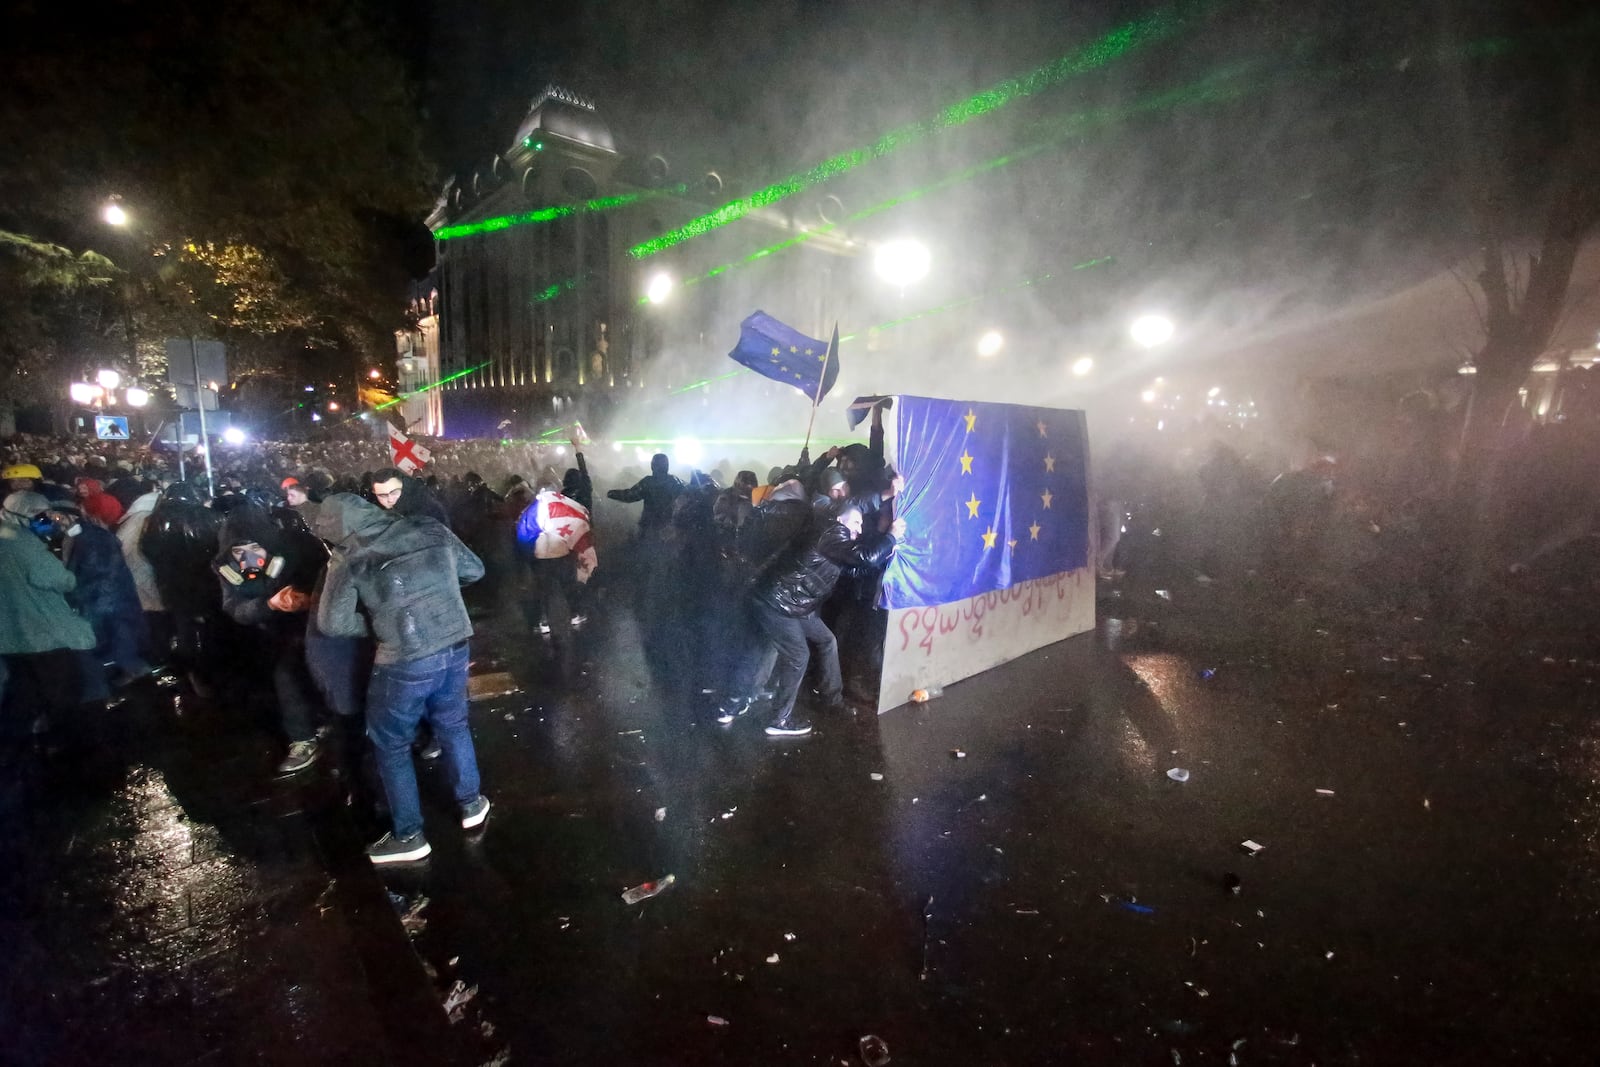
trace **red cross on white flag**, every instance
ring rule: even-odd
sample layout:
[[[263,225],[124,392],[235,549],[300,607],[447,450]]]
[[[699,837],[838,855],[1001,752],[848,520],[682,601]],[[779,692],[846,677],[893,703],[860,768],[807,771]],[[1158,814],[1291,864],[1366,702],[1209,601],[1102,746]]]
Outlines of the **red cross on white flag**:
[[[391,423],[389,427],[389,439],[393,466],[408,474],[415,474],[432,459],[428,450],[418,443],[410,440],[407,435]]]

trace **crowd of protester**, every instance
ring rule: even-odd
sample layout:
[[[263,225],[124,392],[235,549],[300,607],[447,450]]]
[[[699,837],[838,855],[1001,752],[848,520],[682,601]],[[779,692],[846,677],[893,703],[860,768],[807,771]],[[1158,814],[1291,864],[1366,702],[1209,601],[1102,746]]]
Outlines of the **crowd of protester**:
[[[847,716],[874,702],[885,617],[875,606],[879,579],[897,540],[893,501],[900,482],[883,460],[881,410],[873,415],[872,443],[838,447],[770,471],[765,485],[748,469],[727,480],[696,470],[681,480],[657,454],[647,475],[605,493],[617,518],[640,503],[637,531],[602,550],[594,525],[595,489],[578,434],[566,446],[475,443],[442,446],[416,476],[387,465],[388,456],[371,442],[259,443],[214,454],[210,485],[197,461],[127,443],[24,437],[5,444],[0,555],[0,720],[10,747],[54,737],[78,743],[135,686],[182,686],[219,707],[256,709],[274,720],[284,745],[276,774],[293,777],[325,757],[335,762],[356,803],[388,819],[388,831],[367,850],[374,863],[415,861],[428,854],[412,759],[444,759],[465,829],[481,827],[488,814],[467,719],[471,622],[463,589],[491,573],[487,618],[509,597],[548,652],[550,684],[576,684],[576,630],[597,610],[632,610],[648,634],[671,635],[694,688],[714,695],[717,722],[730,726],[764,702],[771,705],[765,728],[770,736],[801,737],[813,728],[800,698],[808,666],[816,668],[815,713]],[[836,631],[850,634],[842,667]]]

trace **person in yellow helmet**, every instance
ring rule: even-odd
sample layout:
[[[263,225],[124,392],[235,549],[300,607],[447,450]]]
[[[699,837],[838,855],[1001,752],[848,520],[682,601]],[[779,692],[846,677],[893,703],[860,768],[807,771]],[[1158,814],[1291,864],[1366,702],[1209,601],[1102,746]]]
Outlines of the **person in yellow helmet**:
[[[38,483],[44,479],[40,468],[33,464],[14,464],[6,467],[0,473],[0,479],[6,482],[8,492],[34,491]]]

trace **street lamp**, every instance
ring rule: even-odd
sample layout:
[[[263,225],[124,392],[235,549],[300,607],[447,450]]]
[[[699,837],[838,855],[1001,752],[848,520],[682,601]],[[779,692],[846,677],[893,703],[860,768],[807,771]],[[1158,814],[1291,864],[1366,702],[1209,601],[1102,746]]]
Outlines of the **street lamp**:
[[[1135,342],[1144,348],[1153,348],[1161,345],[1170,340],[1175,331],[1174,323],[1164,315],[1151,313],[1139,316],[1130,324],[1130,335]]]
[[[118,201],[119,198],[114,197],[103,206],[101,215],[104,222],[115,227],[123,227],[129,222],[128,214]]]
[[[880,278],[895,286],[903,288],[921,281],[929,272],[931,264],[931,253],[925,245],[913,239],[894,239],[879,245],[874,253],[874,270]]]
[[[118,388],[121,383],[121,375],[114,369],[103,369],[97,372],[96,380],[101,387],[109,392]]]
[[[100,386],[89,382],[72,382],[69,387],[69,395],[73,402],[83,405],[88,405],[93,403],[103,395],[104,391]]]
[[[1094,361],[1092,357],[1085,355],[1075,360],[1071,366],[1071,371],[1074,376],[1081,377],[1087,376],[1094,369]]]
[[[658,271],[650,277],[646,289],[646,299],[653,304],[661,304],[668,300],[674,287],[674,281],[670,274],[664,271]]]
[[[137,387],[129,387],[125,392],[125,399],[130,406],[137,408],[144,407],[149,403],[150,395],[147,390]]]
[[[997,330],[989,330],[980,337],[977,346],[978,355],[983,358],[992,358],[1000,352],[1004,345],[1003,335]]]
[[[368,373],[369,380],[377,380],[381,378],[381,371],[377,368],[371,368]]]
[[[244,431],[238,427],[228,426],[221,434],[222,440],[227,444],[231,446],[238,446],[243,444],[246,439],[246,435]]]

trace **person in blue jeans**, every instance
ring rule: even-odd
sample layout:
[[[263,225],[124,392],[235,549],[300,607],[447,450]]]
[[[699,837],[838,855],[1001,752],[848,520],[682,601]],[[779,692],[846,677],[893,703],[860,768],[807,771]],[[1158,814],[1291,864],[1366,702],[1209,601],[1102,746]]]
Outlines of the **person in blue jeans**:
[[[424,859],[432,851],[426,837],[410,747],[420,721],[426,717],[442,750],[465,830],[483,825],[491,806],[482,792],[468,717],[468,679],[470,623],[459,587],[482,578],[484,565],[445,525],[430,517],[397,515],[351,494],[337,494],[324,500],[316,521],[317,533],[331,548],[331,557],[316,614],[317,629],[331,637],[372,636],[377,647],[366,697],[367,729],[392,818],[392,830],[366,850],[375,865]]]

